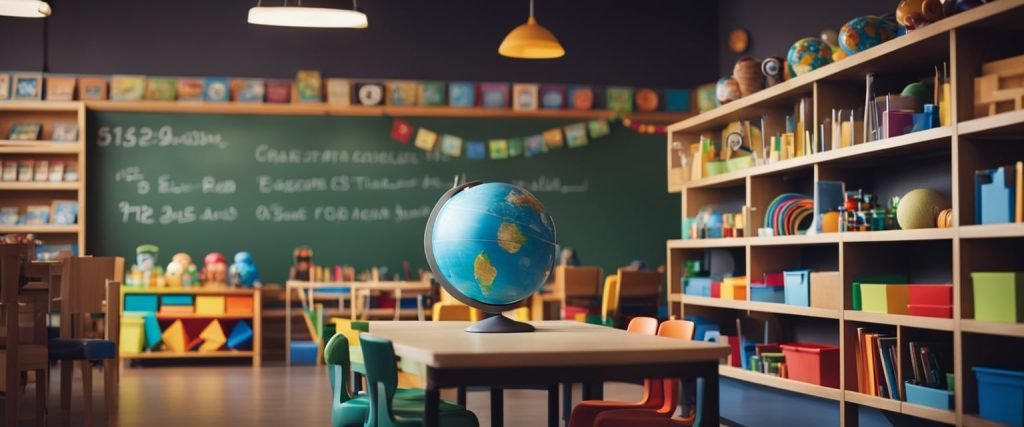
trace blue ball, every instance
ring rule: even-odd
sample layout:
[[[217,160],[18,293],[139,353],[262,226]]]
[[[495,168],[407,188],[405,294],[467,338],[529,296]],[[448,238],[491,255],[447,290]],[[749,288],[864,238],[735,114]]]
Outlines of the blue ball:
[[[430,244],[427,256],[433,260],[436,267],[433,273],[451,285],[457,296],[488,305],[497,306],[521,302],[543,286],[554,263],[556,254],[555,231],[553,220],[539,200],[525,189],[507,183],[486,183],[469,187],[455,194],[443,204],[437,212],[427,238]]]

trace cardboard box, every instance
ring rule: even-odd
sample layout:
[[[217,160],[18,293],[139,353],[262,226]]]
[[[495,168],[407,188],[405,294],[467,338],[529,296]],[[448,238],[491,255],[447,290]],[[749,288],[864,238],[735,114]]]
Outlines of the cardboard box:
[[[842,280],[839,272],[812,272],[810,275],[810,306],[817,308],[837,310],[841,308],[842,292]]]

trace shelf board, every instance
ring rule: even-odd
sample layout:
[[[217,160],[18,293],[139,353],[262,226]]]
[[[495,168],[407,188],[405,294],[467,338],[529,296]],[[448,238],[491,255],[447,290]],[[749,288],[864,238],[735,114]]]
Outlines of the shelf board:
[[[1018,138],[1024,131],[1024,109],[1023,109],[965,121],[957,124],[957,130],[960,135],[968,136],[987,137],[1007,137]]]
[[[966,413],[962,415],[962,422],[963,426],[968,427],[1009,427],[1007,425],[993,421],[988,420],[981,417],[977,414],[966,414]]]
[[[867,312],[855,310],[844,310],[844,320],[881,324],[894,325],[918,328],[946,331],[952,331],[954,328],[954,320],[952,319],[917,316],[893,314],[887,314]]]
[[[842,233],[842,241],[847,242],[891,242],[906,241],[929,240],[941,240],[952,239],[955,234],[953,228],[927,228],[923,229],[895,230],[860,232],[850,232]]]
[[[34,191],[47,190],[51,191],[55,190],[62,191],[75,191],[79,189],[79,182],[0,182],[0,190],[29,191]]]
[[[715,248],[743,247],[749,242],[750,238],[714,238],[710,239],[691,239],[683,240],[679,239],[669,240],[666,245],[670,249],[684,249]]]
[[[44,141],[22,141],[0,140],[0,154],[77,154],[82,150],[83,144],[81,143],[68,142],[64,143],[60,142]]]
[[[846,401],[860,405],[893,412],[901,412],[901,402],[897,400],[873,396],[853,391],[847,390],[844,393],[844,397]]]
[[[176,353],[168,351],[158,351],[156,352],[147,352],[136,354],[120,355],[120,359],[191,359],[214,358],[249,358],[254,357],[254,351],[227,351],[205,352],[194,352]]]
[[[784,378],[769,375],[751,371],[731,366],[719,365],[719,373],[721,376],[769,387],[802,394],[815,397],[832,400],[840,400],[842,396],[842,392],[838,389],[816,385]]]
[[[749,239],[751,246],[770,246],[793,245],[802,245],[819,244],[838,243],[842,234],[836,233],[821,233],[823,234],[805,235],[777,236],[765,237],[753,237]]]
[[[901,413],[912,416],[946,424],[956,424],[956,413],[952,411],[939,409],[921,405],[914,404],[906,402],[901,402]]]
[[[66,101],[0,101],[0,111],[58,111],[77,112],[82,106],[82,102]]]
[[[255,314],[221,314],[217,315],[191,314],[174,314],[164,313],[162,314],[158,312],[156,316],[158,320],[196,319],[207,319],[230,320],[240,320],[253,319]]]
[[[1024,338],[1024,323],[1003,323],[979,321],[972,319],[960,319],[960,327],[962,331],[966,332],[1022,338]]]
[[[731,300],[696,296],[681,294],[680,301],[685,305],[692,305],[740,310],[745,310],[779,314],[832,319],[839,319],[839,310],[834,310],[790,305],[778,303],[772,303],[743,300]]]
[[[201,287],[189,288],[144,288],[122,287],[122,292],[126,294],[183,294],[206,295],[251,295],[259,291],[258,289],[246,288],[205,288]]]
[[[1018,237],[1024,237],[1024,223],[1008,223],[1006,224],[978,225],[969,225],[959,227],[959,236],[966,239],[979,238],[995,238]]]
[[[46,234],[67,234],[80,232],[80,228],[79,225],[2,225],[0,228],[0,234],[5,233],[23,233]]]

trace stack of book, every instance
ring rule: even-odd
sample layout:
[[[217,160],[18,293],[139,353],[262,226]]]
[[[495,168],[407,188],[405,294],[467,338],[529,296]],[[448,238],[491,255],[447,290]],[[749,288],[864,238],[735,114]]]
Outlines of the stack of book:
[[[861,326],[857,330],[858,342],[856,363],[859,392],[872,396],[900,400],[900,390],[897,369],[897,337],[890,335],[872,332]]]

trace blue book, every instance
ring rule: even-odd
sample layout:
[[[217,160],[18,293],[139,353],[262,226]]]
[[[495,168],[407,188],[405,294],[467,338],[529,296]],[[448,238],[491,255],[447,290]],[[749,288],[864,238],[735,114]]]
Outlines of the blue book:
[[[889,394],[889,398],[896,400],[900,400],[899,386],[896,378],[895,355],[896,337],[879,337],[878,341],[879,353],[881,358],[886,387]]]

